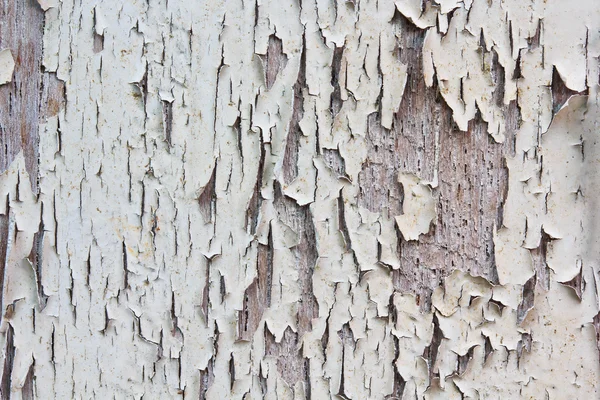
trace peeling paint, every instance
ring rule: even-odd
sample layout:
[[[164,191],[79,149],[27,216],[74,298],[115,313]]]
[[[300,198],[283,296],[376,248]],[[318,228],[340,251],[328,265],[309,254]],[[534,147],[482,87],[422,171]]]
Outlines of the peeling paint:
[[[419,240],[419,235],[429,232],[431,222],[436,217],[435,206],[435,202],[432,196],[430,187],[420,182],[417,176],[406,174],[400,174],[398,178],[404,189],[403,215],[394,217],[405,240]]]
[[[0,85],[2,85],[11,82],[15,66],[15,63],[10,49],[3,49],[0,53]]]
[[[75,398],[326,399],[598,398],[600,375],[600,299],[595,189],[598,185],[600,9],[596,2],[447,0],[442,1],[254,2],[127,1],[79,2],[38,1],[45,11],[43,49],[44,84],[54,89],[39,127],[38,169],[29,168],[24,148],[0,176],[0,259],[3,265],[0,334],[2,353],[0,394],[2,398]]]

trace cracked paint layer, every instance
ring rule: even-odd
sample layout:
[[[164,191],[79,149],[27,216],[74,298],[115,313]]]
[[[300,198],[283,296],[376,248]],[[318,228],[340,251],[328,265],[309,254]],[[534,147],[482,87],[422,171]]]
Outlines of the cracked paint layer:
[[[45,12],[42,66],[65,86],[62,99],[55,98],[39,127],[39,152],[24,149],[10,160],[0,178],[0,259],[3,264],[0,333],[1,398],[385,399],[596,398],[600,389],[600,278],[596,195],[599,154],[600,5],[593,1],[401,1],[203,2],[127,0],[85,1],[38,1]],[[30,168],[28,154],[37,154],[37,168]]]

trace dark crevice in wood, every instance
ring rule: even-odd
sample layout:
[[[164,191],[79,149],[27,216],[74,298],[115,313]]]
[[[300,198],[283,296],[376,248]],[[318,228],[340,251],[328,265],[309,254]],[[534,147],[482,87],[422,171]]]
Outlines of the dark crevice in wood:
[[[345,323],[342,327],[342,329],[337,332],[338,336],[341,340],[343,345],[351,347],[353,351],[354,351],[356,344],[356,340],[353,333],[349,323]]]
[[[30,366],[27,374],[24,381],[21,394],[23,400],[32,400],[36,398],[34,394],[35,376],[34,374],[36,362],[34,357]]]
[[[492,49],[492,65],[490,71],[491,76],[495,86],[493,93],[494,103],[500,108],[504,107],[505,86],[506,84],[505,74],[505,70],[503,66],[499,63],[498,55],[495,49]]]
[[[213,366],[214,361],[211,357],[207,367],[203,370],[199,370],[200,379],[199,400],[206,400],[206,394],[208,390],[214,381],[215,375],[214,377]]]
[[[6,342],[4,354],[4,366],[2,378],[0,385],[1,396],[2,400],[9,400],[11,397],[11,387],[13,364],[15,354],[14,339],[14,335],[15,333],[13,327],[9,323],[8,329],[6,335]]]
[[[261,57],[265,66],[265,82],[268,90],[272,88],[279,74],[285,69],[288,60],[287,56],[283,51],[283,43],[281,39],[274,34],[271,34],[268,40],[267,54]]]
[[[458,355],[457,366],[457,367],[456,371],[459,376],[464,374],[467,370],[469,362],[472,360],[474,352],[474,348],[478,346],[471,346],[465,355]]]
[[[220,274],[219,286],[220,292],[220,299],[221,305],[224,301],[227,293],[226,286],[225,276],[221,274]]]
[[[263,174],[266,157],[266,152],[261,136],[260,157],[256,181],[251,199],[250,200],[246,212],[246,229],[252,235],[256,234],[261,205],[263,200],[261,195],[261,191],[263,180]]]
[[[352,251],[351,239],[350,236],[345,217],[345,208],[343,196],[342,191],[344,189],[340,189],[339,195],[337,200],[338,220],[339,231],[340,231],[343,237],[345,245],[345,249],[347,252]]]
[[[238,317],[238,339],[250,341],[257,330],[264,312],[271,305],[272,287],[273,261],[273,241],[271,229],[269,228],[268,245],[258,244],[257,255],[257,276],[249,287],[245,290],[244,297],[243,308]]]
[[[327,345],[328,347],[329,339],[329,319],[328,317],[327,322],[323,335],[320,340],[321,344],[321,350],[324,357],[326,360]]]
[[[571,96],[579,94],[586,94],[587,90],[583,92],[579,92],[569,89],[565,84],[563,80],[555,67],[553,67],[552,81],[551,86],[553,105],[552,111],[554,116],[568,100]]]
[[[3,290],[4,284],[4,278],[7,264],[8,260],[8,248],[10,229],[10,207],[9,196],[6,196],[4,200],[6,204],[5,207],[6,214],[0,214],[0,290],[4,291]],[[4,304],[3,296],[0,296],[0,313],[4,312]]]
[[[232,393],[235,382],[235,362],[233,354],[233,352],[230,357],[229,364],[229,369],[230,389]]]
[[[145,114],[146,118],[144,118],[144,127],[147,119],[147,112],[146,108],[148,93],[148,64],[146,63],[144,67],[144,73],[142,77],[138,82],[134,82],[135,87],[139,90],[139,95],[142,100],[142,104]]]
[[[547,257],[548,249],[553,239],[542,229],[541,232],[540,244],[537,248],[529,250],[532,257],[535,273],[537,277],[537,283],[544,289],[549,291],[550,285],[550,269],[547,263]]]
[[[531,334],[527,333],[521,333],[521,338],[517,344],[517,350],[518,364],[520,364],[520,361],[524,351],[529,352],[531,351],[532,342],[532,338]]]
[[[261,390],[262,398],[265,398],[268,391],[268,383],[267,378],[264,373],[262,367],[262,362],[259,367],[259,375],[258,377]]]
[[[293,87],[293,104],[292,115],[289,126],[287,137],[283,162],[283,176],[285,184],[290,184],[298,175],[298,165],[297,165],[299,153],[300,141],[302,134],[300,123],[303,117],[304,111],[304,96],[303,91],[306,86],[306,51],[305,44],[303,44],[299,73],[296,82]],[[303,35],[303,41],[305,40]]]
[[[304,360],[304,370],[305,374],[304,378],[305,388],[305,399],[307,400],[311,400],[312,398],[311,380],[310,377],[310,361],[307,357]],[[302,349],[300,352],[301,353]]]
[[[201,214],[205,223],[213,223],[216,212],[216,177],[217,165],[216,162],[209,180],[203,189],[198,199]]]
[[[334,119],[341,109],[343,102],[341,98],[340,79],[340,75],[344,50],[346,46],[344,46],[334,48],[332,63],[331,85],[333,86],[333,91],[330,97],[330,108]]]
[[[595,329],[596,335],[596,340],[597,346],[599,353],[599,363],[600,361],[600,312],[598,312],[594,317],[592,322]]]
[[[583,286],[583,277],[582,279],[583,267],[582,262],[583,261],[579,260],[580,265],[579,266],[579,272],[575,276],[575,277],[570,280],[563,282],[559,282],[562,284],[572,289],[580,302],[582,300]]]
[[[208,312],[210,304],[209,291],[210,287],[211,269],[212,260],[207,258],[206,261],[206,276],[203,289],[201,303],[201,314],[204,320],[205,326],[208,327],[209,323]]]
[[[429,369],[428,367],[430,380],[432,380],[435,378],[439,378],[439,373],[435,373],[434,369],[438,354],[439,348],[441,342],[444,337],[443,333],[440,328],[438,318],[435,313],[433,316],[433,331],[432,338],[430,343],[425,349],[423,354],[423,358],[428,361]]]
[[[235,132],[236,136],[237,148],[239,152],[239,155],[241,160],[242,174],[243,176],[244,157],[243,148],[243,144],[242,135],[243,137],[241,122],[241,118],[238,116],[232,127]]]
[[[123,274],[123,290],[129,288],[129,284],[128,279],[129,276],[128,261],[127,246],[124,240],[122,242],[122,252]]]
[[[341,374],[340,381],[340,386],[337,395],[344,399],[350,399],[345,393],[344,387],[345,383],[345,363],[347,355],[347,350],[350,350],[350,354],[354,354],[356,346],[356,340],[353,333],[349,323],[345,323],[342,327],[337,333],[342,343],[342,364],[340,367]]]
[[[493,347],[491,341],[489,337],[482,334],[482,335],[484,338],[484,364],[493,351]]]
[[[34,234],[32,250],[31,251],[28,258],[36,272],[38,296],[39,297],[41,310],[45,307],[48,297],[44,293],[42,282],[43,272],[42,264],[43,258],[43,248],[45,232],[43,217],[44,205],[42,202],[40,212],[40,221],[38,231]],[[2,246],[0,243],[0,260],[2,260]],[[0,238],[3,236],[0,232]],[[1,301],[0,306],[1,308]]]
[[[528,311],[533,308],[534,304],[535,296],[535,291],[537,276],[535,273],[523,286],[522,293],[522,300],[517,308],[517,323],[520,324],[524,320],[527,315]]]
[[[95,32],[94,31],[93,49],[94,53],[98,53],[104,50],[104,35],[101,35]]]
[[[162,101],[163,123],[164,132],[165,136],[165,140],[169,146],[172,146],[173,114],[173,101]]]
[[[527,39],[528,47],[529,50],[533,50],[540,46],[540,42],[542,27],[542,21],[540,18],[537,25],[535,34],[531,37]]]
[[[386,400],[402,400],[404,391],[406,385],[406,381],[399,372],[396,364],[398,361],[400,356],[399,341],[398,337],[394,336],[393,337],[395,352],[393,367],[394,371],[394,381],[392,393],[390,395],[386,396]],[[395,310],[391,315],[393,316],[395,314]]]

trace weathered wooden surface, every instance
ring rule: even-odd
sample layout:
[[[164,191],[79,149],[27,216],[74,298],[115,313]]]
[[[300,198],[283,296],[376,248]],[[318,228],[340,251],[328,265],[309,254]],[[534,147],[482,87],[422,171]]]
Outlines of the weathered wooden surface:
[[[587,1],[578,7],[537,1],[526,11],[513,2],[376,2],[226,3],[42,1],[41,5],[30,1],[1,4],[0,49],[11,48],[16,64],[12,83],[0,86],[0,172],[0,259],[2,263],[2,398],[335,398],[592,398],[598,394],[600,323],[594,188],[597,182],[598,70],[600,8]],[[575,376],[574,381],[557,385],[566,376]]]
[[[4,172],[10,165],[18,153],[22,151],[34,191],[37,187],[39,132],[39,125],[49,116],[56,115],[64,102],[63,91],[64,84],[57,80],[54,74],[45,73],[42,66],[42,49],[44,12],[35,0],[12,2],[2,2],[0,18],[0,49],[10,48],[16,63],[14,75],[11,83],[0,86],[0,145],[2,150],[0,154],[0,171]]]
[[[53,74],[45,73],[42,67],[42,47],[44,12],[35,0],[3,2],[0,6],[0,48],[11,50],[16,64],[11,83],[0,86],[0,173],[5,173],[19,152],[23,154],[26,170],[29,176],[31,189],[36,193],[38,188],[39,126],[47,117],[56,115],[63,106],[63,83],[57,80]],[[2,398],[10,398],[11,372],[15,349],[13,340],[14,330],[9,327],[4,352],[4,370],[1,383]],[[7,248],[11,238],[10,219],[9,212],[0,216],[0,259],[2,263],[1,286],[4,287],[4,272],[7,260]],[[23,398],[33,398],[33,366],[23,385]],[[29,257],[33,264],[38,267],[38,248],[34,246]],[[43,233],[39,231],[34,241],[38,243]],[[8,306],[0,301],[3,311]],[[5,200],[8,208],[8,196]]]

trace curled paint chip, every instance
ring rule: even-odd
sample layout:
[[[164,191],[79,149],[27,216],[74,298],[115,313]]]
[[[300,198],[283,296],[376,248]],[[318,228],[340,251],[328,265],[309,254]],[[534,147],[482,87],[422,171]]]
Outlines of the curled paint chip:
[[[42,9],[42,10],[46,11],[51,8],[54,8],[58,6],[58,1],[56,0],[38,0],[38,3]]]
[[[395,217],[397,225],[406,241],[418,240],[420,234],[428,233],[431,221],[436,217],[435,204],[430,187],[422,183],[418,177],[412,174],[404,174],[400,173],[397,180],[402,184],[405,193],[403,207],[403,215]]]
[[[0,52],[0,85],[8,83],[12,81],[12,76],[14,71],[15,63],[10,49],[5,49]]]

